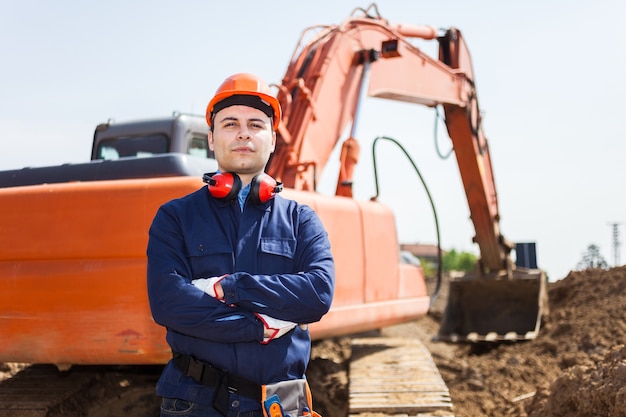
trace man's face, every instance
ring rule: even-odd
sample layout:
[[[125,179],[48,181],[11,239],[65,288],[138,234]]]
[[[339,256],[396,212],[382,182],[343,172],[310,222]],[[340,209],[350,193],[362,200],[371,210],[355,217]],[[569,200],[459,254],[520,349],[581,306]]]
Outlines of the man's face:
[[[245,184],[255,175],[262,173],[271,154],[275,148],[276,136],[272,126],[272,120],[265,113],[255,108],[242,105],[234,105],[223,109],[214,115],[213,128],[208,135],[209,148],[214,152],[218,165],[219,170],[223,172],[234,172],[241,176]]]

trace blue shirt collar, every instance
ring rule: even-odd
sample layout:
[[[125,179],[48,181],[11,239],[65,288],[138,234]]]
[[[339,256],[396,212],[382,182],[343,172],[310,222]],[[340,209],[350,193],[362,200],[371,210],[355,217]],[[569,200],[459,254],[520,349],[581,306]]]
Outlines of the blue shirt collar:
[[[245,203],[245,202],[250,191],[251,185],[250,183],[246,185],[246,186],[242,188],[238,194],[238,200],[240,207],[241,211],[243,211]]]

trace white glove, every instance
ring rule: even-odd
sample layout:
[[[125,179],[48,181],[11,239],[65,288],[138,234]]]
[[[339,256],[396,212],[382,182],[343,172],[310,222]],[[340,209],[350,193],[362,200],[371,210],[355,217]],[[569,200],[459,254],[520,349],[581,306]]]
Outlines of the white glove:
[[[274,318],[264,314],[258,313],[254,313],[262,322],[265,329],[270,330],[270,336],[266,336],[261,343],[263,344],[267,344],[271,341],[280,337],[294,328],[298,324],[291,322],[282,320]]]
[[[220,300],[217,293],[216,288],[217,284],[227,275],[223,275],[219,277],[204,278],[196,279],[191,281],[192,284],[210,296],[219,300]]]

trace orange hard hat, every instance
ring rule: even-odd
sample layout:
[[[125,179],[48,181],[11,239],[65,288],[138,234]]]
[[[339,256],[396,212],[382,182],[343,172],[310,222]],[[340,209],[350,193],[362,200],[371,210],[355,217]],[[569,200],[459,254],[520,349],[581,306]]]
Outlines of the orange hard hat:
[[[273,127],[275,131],[278,127],[281,116],[281,107],[279,101],[273,94],[268,84],[258,77],[249,73],[238,73],[227,78],[218,88],[214,96],[209,103],[206,110],[206,119],[209,127],[212,127],[212,118],[215,113],[229,105],[242,104],[257,108],[265,112],[268,116],[273,117]]]

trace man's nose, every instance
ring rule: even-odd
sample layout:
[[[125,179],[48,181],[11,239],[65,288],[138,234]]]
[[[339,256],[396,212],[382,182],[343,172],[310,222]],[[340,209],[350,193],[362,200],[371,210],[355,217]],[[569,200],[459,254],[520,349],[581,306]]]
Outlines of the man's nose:
[[[248,128],[246,126],[242,126],[239,131],[237,137],[239,139],[247,139],[251,136],[250,135]]]

